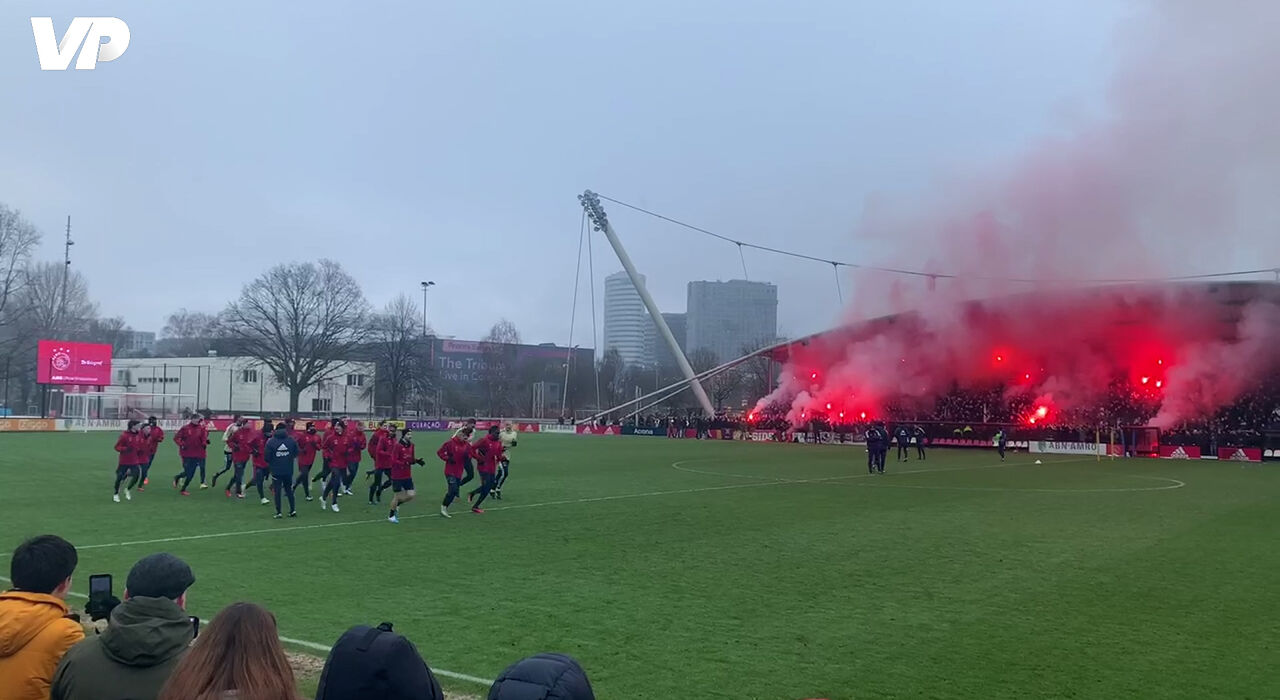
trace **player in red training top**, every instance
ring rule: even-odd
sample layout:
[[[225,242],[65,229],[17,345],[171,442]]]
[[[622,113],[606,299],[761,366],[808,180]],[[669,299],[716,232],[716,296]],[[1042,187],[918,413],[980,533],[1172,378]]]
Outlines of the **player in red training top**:
[[[365,473],[374,477],[373,482],[369,488],[369,504],[374,506],[375,502],[380,502],[382,490],[392,485],[389,473],[398,443],[394,431],[388,429],[386,420],[380,422],[368,442],[368,452],[374,459],[374,469]],[[382,483],[386,478],[386,484]]]
[[[140,445],[137,457],[138,461],[137,468],[136,489],[140,492],[145,492],[145,487],[142,483],[142,474],[148,463],[153,456],[152,451],[153,445],[150,439],[152,427],[149,423],[143,422],[139,427],[138,438]]]
[[[398,507],[416,498],[416,493],[412,477],[412,466],[424,464],[424,460],[416,457],[415,447],[412,441],[412,432],[406,428],[400,431],[400,438],[396,442],[390,434],[382,438],[383,442],[394,444],[388,451],[392,452],[390,471],[391,482],[394,493],[391,503],[388,520],[393,523],[398,523]]]
[[[182,480],[181,495],[185,496],[189,495],[188,488],[198,469],[203,472],[209,438],[202,416],[197,413],[191,416],[188,423],[177,431],[174,440],[179,449],[179,454],[182,460],[183,471],[173,478],[173,488],[179,488],[179,481]],[[202,482],[201,487],[207,489],[207,485]]]
[[[389,424],[387,420],[381,420],[377,425],[373,432],[369,437],[367,443],[367,451],[370,456],[374,458],[375,464],[374,469],[365,471],[366,481],[377,472],[377,451],[380,440],[385,436],[389,436],[392,442],[397,441],[397,430],[393,427],[389,428]]]
[[[261,431],[254,431],[249,428],[249,450],[252,458],[253,472],[251,479],[250,486],[256,486],[260,499],[260,504],[266,505],[271,502],[265,495],[264,487],[270,476],[269,464],[265,448],[266,442],[272,435],[275,426],[271,420],[264,420]]]
[[[470,439],[472,432],[471,427],[463,427],[456,432],[453,437],[443,443],[437,452],[437,456],[445,462],[444,472],[446,477],[447,491],[441,506],[441,515],[447,518],[451,517],[448,511],[449,505],[458,497],[460,487],[466,464],[470,460],[471,450]]]
[[[129,420],[125,431],[120,434],[114,448],[118,453],[118,463],[113,491],[113,501],[119,503],[121,485],[127,477],[129,482],[124,489],[125,500],[132,500],[130,491],[137,483],[140,475],[139,464],[143,458],[147,448],[143,438],[139,433],[139,420]]]
[[[156,416],[149,416],[147,423],[150,429],[147,437],[149,441],[148,450],[145,462],[140,465],[141,469],[141,481],[142,485],[137,490],[144,491],[144,486],[149,484],[149,471],[158,449],[158,445],[165,440],[165,432],[158,424]]]
[[[482,485],[468,493],[468,502],[472,504],[472,512],[479,514],[485,512],[479,507],[491,493],[496,483],[497,464],[503,453],[503,446],[499,435],[500,429],[498,425],[490,425],[486,435],[472,445],[472,455],[476,462],[476,466]]]
[[[234,496],[240,499],[244,499],[244,475],[246,467],[252,457],[253,437],[260,434],[248,427],[248,419],[236,418],[236,430],[230,432],[228,439],[228,445],[231,449],[233,476],[227,486],[225,493],[228,498]]]
[[[359,471],[360,464],[367,445],[367,439],[360,422],[343,417],[344,429],[347,435],[348,449],[347,471],[343,484],[343,495],[353,495],[351,487]]]
[[[330,471],[322,493],[322,510],[331,507],[334,512],[339,512],[338,499],[342,493],[350,452],[350,445],[347,438],[345,424],[340,420],[334,423],[331,430],[327,432],[322,442],[322,449],[328,458],[327,465]]]
[[[291,488],[296,491],[297,486],[303,486],[306,501],[313,501],[310,490],[310,471],[314,464],[321,442],[314,423],[309,421],[305,425],[305,430],[296,436],[296,441],[299,447],[298,462],[298,474]]]

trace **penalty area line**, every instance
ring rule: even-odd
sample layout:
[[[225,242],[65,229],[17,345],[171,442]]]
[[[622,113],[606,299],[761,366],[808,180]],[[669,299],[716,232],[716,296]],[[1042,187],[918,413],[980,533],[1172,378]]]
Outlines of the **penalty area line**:
[[[431,668],[432,673],[449,678],[489,686],[493,681],[476,676],[456,672],[443,669]],[[281,635],[278,640],[287,644],[323,652],[327,655],[332,650],[331,646],[314,642],[292,638]],[[80,599],[87,599],[88,595],[70,590],[67,595]],[[0,580],[12,584],[12,580],[4,576],[0,576]],[[207,618],[201,617],[201,623],[209,622]]]

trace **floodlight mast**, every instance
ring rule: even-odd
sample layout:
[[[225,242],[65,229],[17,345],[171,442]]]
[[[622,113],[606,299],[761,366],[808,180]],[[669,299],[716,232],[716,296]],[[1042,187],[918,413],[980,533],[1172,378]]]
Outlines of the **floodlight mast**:
[[[594,230],[603,232],[608,240],[659,331],[669,346],[682,373],[692,389],[707,417],[712,417],[715,413],[709,398],[657,306],[637,272],[635,267],[609,222],[596,193],[586,190],[578,199],[592,222]]]

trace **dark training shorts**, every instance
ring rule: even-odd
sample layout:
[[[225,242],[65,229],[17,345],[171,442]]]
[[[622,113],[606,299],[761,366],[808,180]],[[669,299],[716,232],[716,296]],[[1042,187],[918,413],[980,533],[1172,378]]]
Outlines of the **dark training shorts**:
[[[394,492],[409,491],[414,490],[414,484],[412,478],[408,478],[406,479],[398,479],[392,480],[392,487]]]

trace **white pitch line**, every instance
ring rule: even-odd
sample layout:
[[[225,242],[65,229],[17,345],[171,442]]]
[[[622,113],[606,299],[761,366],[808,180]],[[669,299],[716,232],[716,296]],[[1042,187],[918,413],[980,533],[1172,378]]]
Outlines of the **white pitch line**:
[[[1140,488],[1100,488],[1078,489],[1064,488],[1060,489],[1038,488],[967,487],[957,486],[908,485],[904,484],[880,483],[874,483],[874,488],[896,488],[930,490],[974,491],[985,492],[1025,492],[1048,493],[1101,493],[1144,492],[1170,490],[1186,487],[1186,483],[1176,479],[1157,477],[1145,477],[1134,475],[1117,475],[1131,478],[1152,479],[1170,482],[1170,485]]]
[[[385,518],[372,519],[246,530],[192,535],[77,546],[77,550],[97,549],[232,537],[244,535],[274,533],[362,525],[387,522]],[[528,504],[506,505],[488,508],[488,512],[545,507],[549,506],[581,504],[616,500],[697,493],[794,483],[807,483],[800,481],[769,481],[756,483],[724,485],[663,491],[654,491],[606,496],[559,500]],[[425,518],[439,518],[438,513],[426,513],[399,517],[401,521]],[[849,478],[842,476],[820,480]]]
[[[479,677],[443,669],[431,668],[432,674],[483,685],[490,685],[493,681]],[[296,639],[284,636],[278,636],[280,641],[289,644],[323,652],[327,655],[332,650],[331,646],[305,640]],[[67,595],[81,599],[87,599],[88,595],[70,590]],[[12,579],[0,575],[0,581],[12,583]],[[201,623],[207,622],[207,618],[201,618]]]
[[[799,484],[870,478],[879,475],[870,473],[862,473],[829,477],[790,479],[778,477],[756,476],[700,470],[679,466],[691,462],[724,461],[730,458],[702,458],[675,462],[671,466],[679,471],[710,476],[724,476],[748,479],[773,479],[773,481],[756,484],[751,484],[747,486],[779,484]],[[897,476],[928,473],[938,473],[1029,466],[1045,466],[1061,464],[1068,464],[1093,461],[1087,458],[1052,461],[1047,465],[1037,465],[1019,462],[1004,462],[981,465],[933,469],[921,469],[887,472],[883,475],[891,477]],[[1160,478],[1158,477],[1137,477],[1141,478]]]
[[[655,491],[504,506],[488,509],[494,511],[534,508],[558,505],[570,505],[627,499],[698,493],[776,485],[821,483],[833,481],[867,478],[873,474],[858,474],[802,479],[788,479],[777,477],[741,475],[703,471],[679,466],[690,462],[715,461],[720,457],[678,461],[669,465],[680,471],[710,476],[769,479],[768,481],[663,491]],[[350,521],[194,535],[91,545],[77,546],[77,550],[95,549],[230,537],[241,535],[273,533],[380,523],[385,519]],[[900,475],[985,469],[1034,465],[1019,463],[998,463],[968,467],[895,471],[891,475]],[[491,681],[480,677],[432,667],[432,672],[440,676],[481,685],[490,685]],[[332,646],[309,641],[280,636],[281,641],[292,645],[328,653]],[[406,520],[439,516],[433,514],[419,514],[400,518]],[[1183,487],[1186,483],[1171,479],[1166,480],[1177,481],[1178,485],[1143,490],[1161,490]],[[1057,464],[1088,462],[1087,458],[1051,462]],[[70,591],[69,595],[79,598],[88,598],[85,594]],[[1164,478],[1127,475],[1137,478],[1160,479]],[[7,577],[0,576],[0,580],[11,582]]]
[[[758,478],[770,480],[741,484],[733,484],[670,490],[644,492],[541,502],[537,503],[498,506],[487,509],[492,512],[562,505],[570,505],[673,495],[682,495],[768,486],[820,483],[872,477],[870,473],[799,479],[780,479],[776,477],[750,477],[743,475],[729,475],[690,469],[678,465],[701,461],[714,461],[719,458],[699,459],[678,461],[669,466],[681,471],[714,476],[736,476],[740,478]],[[77,550],[85,550],[170,543],[232,537],[244,535],[276,533],[385,523],[385,518],[374,519],[347,521],[223,532],[77,546]],[[995,464],[944,469],[923,469],[893,472],[893,475],[900,475],[1024,466],[1031,466],[1019,463],[997,463]],[[403,516],[400,521],[440,517],[436,512]],[[1089,461],[1085,459],[1056,461],[1052,464],[1060,464]]]

